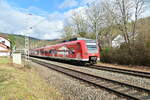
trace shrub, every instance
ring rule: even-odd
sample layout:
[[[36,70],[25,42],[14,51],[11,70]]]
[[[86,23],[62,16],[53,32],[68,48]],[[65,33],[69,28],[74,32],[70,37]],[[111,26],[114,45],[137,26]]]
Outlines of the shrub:
[[[111,63],[121,64],[130,65],[130,64],[135,65],[145,65],[149,66],[150,64],[150,49],[144,47],[140,45],[136,45],[134,49],[132,51],[132,55],[128,52],[128,48],[124,47],[118,48],[104,48],[102,52],[101,53],[101,60],[102,62]]]

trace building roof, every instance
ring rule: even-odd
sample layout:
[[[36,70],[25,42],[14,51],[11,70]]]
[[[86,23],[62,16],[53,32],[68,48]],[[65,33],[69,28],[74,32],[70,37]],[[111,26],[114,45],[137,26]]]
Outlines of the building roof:
[[[1,37],[9,41],[10,43],[11,41],[5,36],[0,35],[0,37]]]
[[[0,42],[0,46],[3,47],[7,48],[10,49],[10,47],[8,48],[8,46]]]
[[[7,50],[0,50],[0,52],[10,52],[11,50],[11,49],[7,47],[9,46],[4,45],[6,44],[0,43],[0,47],[2,47],[6,49]]]

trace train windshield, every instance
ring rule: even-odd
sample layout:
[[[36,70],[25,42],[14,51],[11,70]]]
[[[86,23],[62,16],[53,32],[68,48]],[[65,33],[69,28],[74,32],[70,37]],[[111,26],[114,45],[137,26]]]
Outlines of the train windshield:
[[[86,42],[87,48],[89,53],[97,53],[98,51],[97,45],[95,40],[86,40]]]

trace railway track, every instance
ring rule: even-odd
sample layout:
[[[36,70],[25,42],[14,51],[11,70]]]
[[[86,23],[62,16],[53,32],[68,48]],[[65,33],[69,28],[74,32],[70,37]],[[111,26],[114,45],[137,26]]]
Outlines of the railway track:
[[[65,74],[75,78],[83,81],[93,85],[97,87],[102,88],[106,90],[110,91],[117,94],[118,95],[122,96],[128,99],[139,100],[150,100],[150,90],[148,89],[143,88],[141,87],[135,86],[125,83],[120,82],[105,78],[97,76],[90,74],[80,71],[79,71],[72,69],[63,67],[56,65],[45,62],[38,60],[32,59],[30,59],[34,62],[47,67],[54,70]]]
[[[94,65],[90,66],[85,66],[92,69],[103,70],[107,71],[112,72],[123,74],[130,75],[138,77],[146,78],[150,79],[150,72],[145,72],[133,70],[124,69],[118,68],[109,67],[105,66]],[[63,61],[63,63],[64,63],[64,62]]]
[[[149,72],[145,72],[132,70],[125,69],[115,68],[103,66],[93,65],[95,66],[89,66],[89,68],[91,68],[95,69],[108,71],[118,73],[130,75],[139,77],[146,78],[150,79],[150,73]]]

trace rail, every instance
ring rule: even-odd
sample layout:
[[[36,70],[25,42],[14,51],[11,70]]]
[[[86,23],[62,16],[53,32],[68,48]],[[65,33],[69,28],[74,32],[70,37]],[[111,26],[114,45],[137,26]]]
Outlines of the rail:
[[[109,67],[105,66],[94,65],[92,66],[87,66],[90,68],[101,70],[103,70],[113,72],[124,74],[135,76],[142,77],[142,78],[146,78],[150,79],[150,73],[149,72],[145,72],[133,70],[124,69],[116,68]]]
[[[32,59],[32,61],[44,66],[45,66],[56,71],[60,72],[75,78],[83,81],[93,85],[97,87],[102,88],[115,93],[118,95],[123,96],[128,99],[139,100],[146,100],[150,99],[150,90],[145,88],[140,87],[131,85],[126,83],[124,83],[117,81],[109,79],[94,75],[72,69],[63,67],[56,65],[45,62],[38,60]]]

